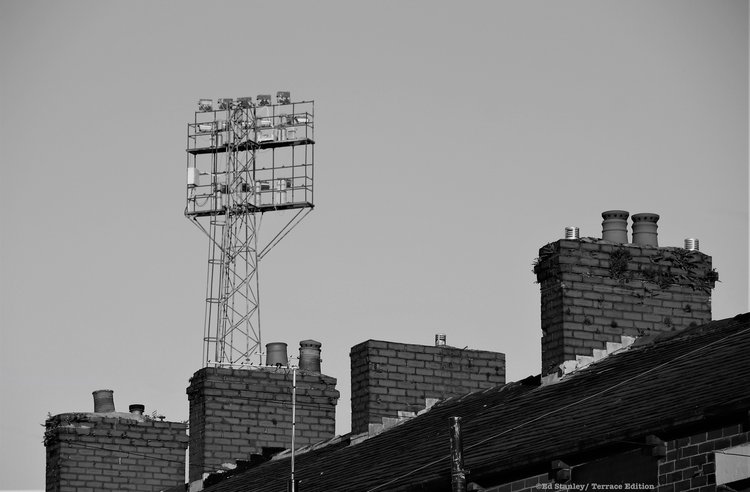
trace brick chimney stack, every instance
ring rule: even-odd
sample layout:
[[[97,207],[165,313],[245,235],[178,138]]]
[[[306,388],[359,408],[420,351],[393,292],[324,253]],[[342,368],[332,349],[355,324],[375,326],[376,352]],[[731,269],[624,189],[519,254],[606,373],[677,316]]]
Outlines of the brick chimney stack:
[[[427,401],[431,399],[442,399],[505,384],[505,355],[501,353],[452,347],[445,345],[445,335],[436,335],[436,346],[428,346],[371,340],[358,344],[351,349],[351,380],[352,432],[356,434],[368,431],[370,424],[383,425],[385,419],[397,419],[405,415],[412,415],[425,408]]]
[[[46,450],[46,492],[118,490],[127,491],[161,490],[184,485],[185,465],[185,451],[188,441],[186,424],[153,419],[143,414],[144,405],[138,404],[131,405],[132,411],[127,413],[115,411],[112,389],[94,391],[94,412],[63,413],[48,418],[45,423],[44,443]]]
[[[267,345],[270,357],[267,366],[253,366],[242,368],[209,367],[198,370],[193,376],[187,389],[190,411],[189,480],[193,482],[202,478],[203,474],[217,471],[226,463],[233,464],[238,460],[249,460],[254,456],[268,456],[291,446],[292,398],[292,369],[286,365],[286,355],[277,352],[286,349],[286,344],[274,343]],[[304,446],[335,437],[335,409],[339,396],[336,386],[336,379],[320,373],[320,343],[315,341],[317,358],[306,353],[305,367],[297,369],[296,447]],[[307,350],[311,341],[307,339],[302,347]]]
[[[719,275],[712,269],[712,258],[696,250],[689,250],[678,247],[658,247],[656,227],[659,216],[655,214],[633,214],[633,243],[627,243],[627,233],[624,224],[629,212],[615,210],[602,213],[604,238],[560,239],[541,248],[534,270],[541,292],[542,360],[542,375],[549,374],[565,361],[575,360],[577,356],[592,356],[594,349],[606,349],[607,342],[621,343],[623,336],[633,337],[677,330],[711,321],[711,292]]]

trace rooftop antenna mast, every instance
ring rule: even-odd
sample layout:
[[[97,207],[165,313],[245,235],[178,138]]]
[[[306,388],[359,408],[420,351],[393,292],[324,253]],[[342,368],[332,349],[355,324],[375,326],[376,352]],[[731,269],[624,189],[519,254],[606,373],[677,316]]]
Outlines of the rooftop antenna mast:
[[[291,102],[289,92],[279,91],[274,105],[270,95],[258,95],[255,102],[249,96],[232,99],[200,99],[193,122],[187,124],[187,180],[185,216],[209,237],[203,343],[204,362],[206,366],[242,366],[262,361],[259,266],[260,260],[313,209],[314,133],[314,101]],[[275,217],[269,241],[261,242],[260,228],[263,217],[268,212]]]

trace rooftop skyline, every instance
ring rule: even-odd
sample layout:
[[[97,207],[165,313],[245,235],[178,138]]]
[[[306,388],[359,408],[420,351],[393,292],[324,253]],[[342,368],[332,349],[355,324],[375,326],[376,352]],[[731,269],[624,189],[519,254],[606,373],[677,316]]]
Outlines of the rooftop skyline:
[[[48,413],[92,411],[92,390],[112,388],[118,411],[138,402],[176,422],[188,419],[187,380],[201,365],[207,239],[184,218],[186,129],[200,98],[239,97],[289,90],[294,100],[316,100],[316,209],[265,258],[261,266],[262,340],[286,342],[294,355],[301,339],[322,341],[322,372],[338,379],[337,433],[349,432],[349,348],[369,338],[432,345],[436,333],[446,333],[448,344],[506,353],[507,382],[540,373],[539,293],[531,267],[540,247],[563,236],[565,226],[579,226],[581,236],[601,237],[601,212],[612,209],[659,213],[659,245],[681,247],[685,238],[696,237],[720,275],[712,296],[714,320],[748,311],[748,2],[615,1],[519,2],[285,2],[64,2],[6,0],[0,4],[0,144],[4,185],[0,240],[0,390],[4,396],[0,419],[0,490],[44,487],[43,423]]]

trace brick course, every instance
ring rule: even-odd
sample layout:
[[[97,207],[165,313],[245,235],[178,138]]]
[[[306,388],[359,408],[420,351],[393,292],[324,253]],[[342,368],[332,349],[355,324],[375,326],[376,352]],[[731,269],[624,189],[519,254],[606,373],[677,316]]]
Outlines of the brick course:
[[[745,444],[750,442],[750,434],[742,424],[736,424],[722,427],[667,442],[667,457],[659,463],[658,491],[663,492],[688,491],[695,492],[716,491],[715,452],[726,448]]]
[[[185,451],[187,444],[186,424],[150,420],[140,416],[116,412],[105,414],[83,413],[67,413],[54,416],[46,421],[45,443],[47,460],[46,473],[46,492],[98,491],[103,490],[137,491],[160,490],[184,483],[185,463]]]
[[[629,244],[616,244],[606,241],[587,238],[586,240],[559,240],[540,249],[539,258],[534,270],[541,289],[542,373],[547,374],[565,360],[574,360],[577,355],[592,355],[593,349],[606,349],[606,342],[620,342],[622,336],[638,336],[678,330],[711,321],[711,292],[718,275],[712,269],[711,257],[699,252],[670,247],[662,248]]]
[[[291,444],[292,388],[292,374],[289,368],[255,367],[250,369],[204,368],[194,374],[187,389],[190,408],[189,478],[191,482],[202,478],[203,473],[216,471],[225,463],[233,463],[237,460],[249,460],[251,455],[261,455],[268,450],[289,448]],[[319,373],[297,370],[297,431],[295,441],[297,446],[309,445],[335,436],[335,409],[340,393],[335,389],[336,379]]]
[[[369,424],[381,424],[383,417],[398,418],[398,411],[415,412],[424,409],[427,398],[445,398],[505,384],[505,355],[500,353],[443,346],[427,346],[368,340],[351,348],[352,432],[357,433],[366,432]]]

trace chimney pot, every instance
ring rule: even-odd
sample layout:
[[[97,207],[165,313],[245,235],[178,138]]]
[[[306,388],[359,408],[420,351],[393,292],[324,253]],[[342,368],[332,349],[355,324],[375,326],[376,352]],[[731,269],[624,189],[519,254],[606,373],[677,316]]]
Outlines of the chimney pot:
[[[435,346],[445,346],[446,344],[446,335],[444,334],[436,334],[435,337]]]
[[[288,366],[287,348],[287,344],[283,342],[272,342],[266,344],[266,365],[271,366]]]
[[[322,343],[314,340],[304,340],[300,342],[300,354],[299,365],[300,369],[306,370],[319,373],[321,372],[321,360],[320,356]]]
[[[622,210],[610,210],[602,213],[603,220],[602,225],[602,239],[620,244],[624,244],[628,243],[627,230],[627,219],[629,215],[629,212]]]
[[[565,234],[564,238],[567,239],[579,239],[579,227],[570,226],[565,228]]]
[[[139,415],[143,415],[145,411],[145,405],[141,404],[132,404],[130,405],[129,406],[129,412],[132,414]]]
[[[684,241],[685,247],[684,245],[684,249],[691,251],[699,251],[699,239],[695,238],[686,238]]]
[[[92,392],[94,399],[94,413],[107,413],[115,411],[113,396],[113,390],[106,389],[97,390]]]
[[[649,246],[658,247],[657,223],[660,218],[658,214],[652,213],[641,213],[632,215],[633,225],[633,243],[643,246]]]

